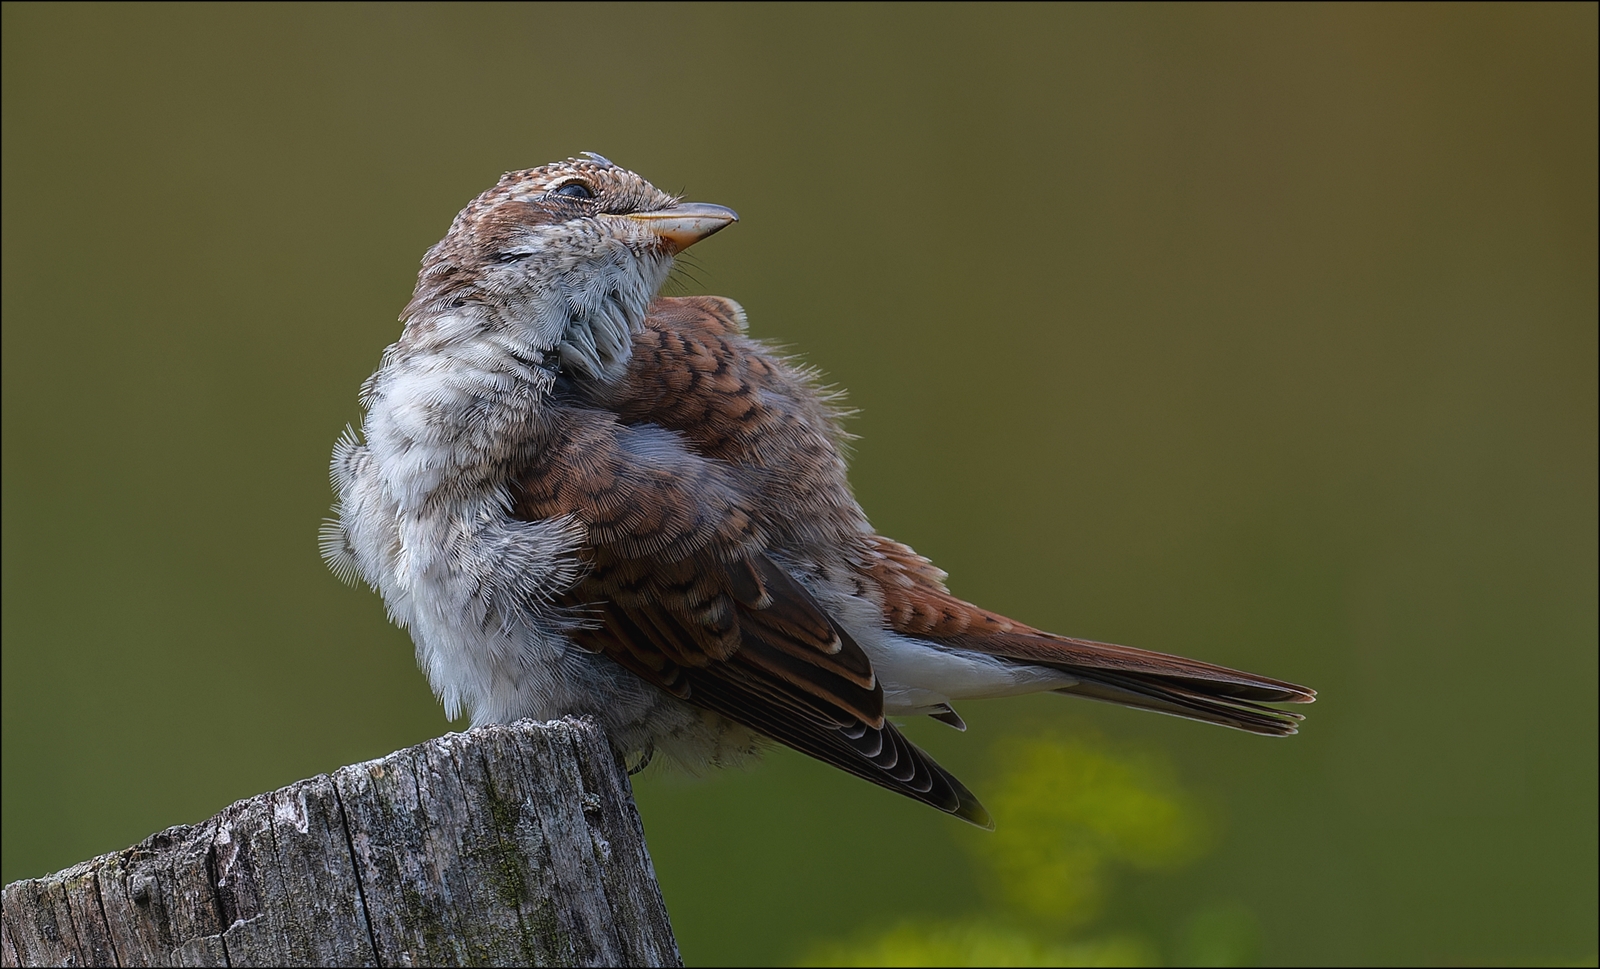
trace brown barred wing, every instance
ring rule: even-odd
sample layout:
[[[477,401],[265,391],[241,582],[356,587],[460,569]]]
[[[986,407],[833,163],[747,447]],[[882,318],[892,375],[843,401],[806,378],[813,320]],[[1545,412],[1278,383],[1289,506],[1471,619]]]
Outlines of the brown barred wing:
[[[739,490],[725,463],[698,455],[668,431],[649,425],[623,425],[606,412],[571,408],[547,421],[548,431],[515,496],[515,514],[527,521],[574,515],[587,526],[586,573],[562,604],[595,615],[596,622],[571,634],[581,646],[607,656],[660,688],[838,768],[982,826],[989,815],[966,788],[884,719],[882,688],[864,651],[770,555],[753,499]]]
[[[854,775],[982,826],[993,826],[986,811],[966,786],[903,736],[883,715],[883,694],[864,652],[781,567],[762,555],[725,565],[702,560],[693,569],[698,575],[717,574],[724,600],[692,612],[665,596],[602,599],[600,625],[573,634],[581,645],[609,656],[638,675],[681,698]],[[603,592],[605,572],[598,572],[579,588],[579,595],[592,599]],[[706,649],[699,644],[707,638],[733,647]],[[705,620],[707,615],[729,616],[731,624]]]

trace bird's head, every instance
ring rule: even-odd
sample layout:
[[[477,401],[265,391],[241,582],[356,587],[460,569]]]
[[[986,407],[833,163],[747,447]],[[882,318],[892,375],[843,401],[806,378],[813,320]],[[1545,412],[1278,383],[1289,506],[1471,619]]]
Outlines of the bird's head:
[[[602,380],[618,376],[626,365],[632,338],[679,252],[738,219],[732,209],[704,203],[685,203],[596,154],[508,174],[459,213],[445,237],[426,254],[412,301],[403,313],[408,327],[457,332],[487,328],[520,343],[547,367],[554,364],[572,375]]]

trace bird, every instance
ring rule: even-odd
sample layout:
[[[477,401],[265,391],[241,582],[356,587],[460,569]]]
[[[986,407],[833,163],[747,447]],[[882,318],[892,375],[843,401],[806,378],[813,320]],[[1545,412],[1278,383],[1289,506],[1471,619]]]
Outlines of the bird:
[[[945,573],[910,547],[875,532],[848,484],[841,398],[816,372],[750,335],[745,310],[731,298],[660,293],[680,252],[739,221],[729,207],[684,201],[595,153],[508,174],[466,206],[424,257],[399,337],[361,388],[362,423],[337,437],[330,468],[336,502],[319,535],[322,555],[339,579],[364,582],[381,595],[391,621],[410,631],[419,664],[451,719],[467,714],[473,726],[576,715],[597,721],[631,773],[660,753],[690,770],[749,763],[776,742],[982,828],[994,822],[974,793],[902,733],[894,719],[926,716],[965,731],[957,702],[1044,692],[1108,702],[1272,736],[1293,735],[1302,717],[1272,705],[1313,702],[1316,692],[1303,686],[1182,657],[1049,633],[962,600],[948,590]]]

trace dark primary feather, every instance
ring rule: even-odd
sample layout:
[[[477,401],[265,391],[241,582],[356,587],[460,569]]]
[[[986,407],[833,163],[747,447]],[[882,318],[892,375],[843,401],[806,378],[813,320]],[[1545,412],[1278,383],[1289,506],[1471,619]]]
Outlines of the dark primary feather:
[[[968,789],[904,736],[882,714],[882,691],[861,648],[823,614],[802,588],[770,561],[756,563],[764,593],[756,600],[736,599],[733,612],[740,647],[725,659],[706,661],[686,645],[699,637],[679,610],[664,602],[627,607],[605,602],[602,626],[574,633],[578,644],[610,656],[637,674],[676,695],[854,775],[980,825],[993,826],[987,812]],[[575,591],[578,598],[604,595],[605,579]],[[692,662],[673,662],[671,655],[687,656]]]

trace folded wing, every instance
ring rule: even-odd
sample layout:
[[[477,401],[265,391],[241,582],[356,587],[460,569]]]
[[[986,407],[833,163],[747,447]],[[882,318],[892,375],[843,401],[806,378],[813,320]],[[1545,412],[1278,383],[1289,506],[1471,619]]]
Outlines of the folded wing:
[[[588,527],[587,574],[569,593],[565,604],[595,613],[596,622],[572,634],[579,645],[607,656],[663,690],[866,780],[986,827],[990,817],[972,793],[883,717],[883,691],[863,650],[770,555],[750,497],[742,494],[721,463],[703,458],[659,428],[621,425],[607,412],[573,408],[550,424],[556,429],[523,480],[514,511],[531,521],[575,513]]]

